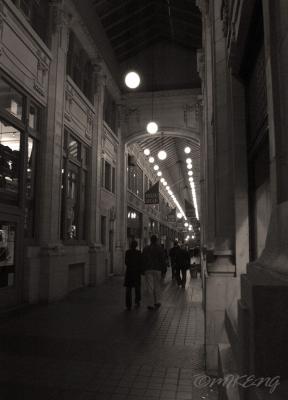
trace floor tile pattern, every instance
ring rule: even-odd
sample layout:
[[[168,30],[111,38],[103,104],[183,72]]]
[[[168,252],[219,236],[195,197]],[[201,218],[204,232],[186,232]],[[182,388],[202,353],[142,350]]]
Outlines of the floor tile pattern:
[[[204,358],[203,351],[204,321],[202,307],[201,280],[188,281],[185,289],[179,288],[168,276],[163,285],[162,306],[156,311],[148,311],[145,306],[145,285],[143,281],[143,300],[141,308],[128,311],[124,310],[124,297],[123,278],[115,277],[95,288],[86,288],[73,292],[65,300],[46,306],[34,306],[0,318],[0,400],[105,400],[146,400],[165,399],[184,400],[217,399],[216,388],[204,387],[200,388],[195,385],[195,377],[200,374],[204,374]]]

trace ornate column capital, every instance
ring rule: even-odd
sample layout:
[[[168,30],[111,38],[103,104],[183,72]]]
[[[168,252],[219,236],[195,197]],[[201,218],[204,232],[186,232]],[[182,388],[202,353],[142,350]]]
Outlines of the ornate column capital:
[[[64,0],[50,0],[49,2],[51,22],[51,34],[59,34],[59,46],[66,52],[68,51],[69,41],[69,28],[71,25],[72,18],[70,14],[64,9]]]

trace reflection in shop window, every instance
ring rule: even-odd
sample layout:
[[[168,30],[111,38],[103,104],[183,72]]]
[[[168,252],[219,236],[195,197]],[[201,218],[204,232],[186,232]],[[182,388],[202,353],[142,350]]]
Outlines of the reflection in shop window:
[[[17,199],[19,180],[18,176],[19,176],[20,148],[20,133],[17,129],[12,126],[6,124],[2,121],[0,121],[0,195],[1,201],[9,200],[9,199],[13,200]]]
[[[89,160],[89,149],[81,142],[77,140],[66,130],[63,151],[63,164],[61,173],[62,177],[61,194],[61,238],[65,240],[78,240],[85,239],[86,229],[86,208],[87,180]]]
[[[28,140],[28,149],[27,164],[26,187],[26,200],[24,220],[24,229],[26,237],[32,237],[34,232],[34,210],[35,188],[36,164],[36,142],[33,138],[29,137]]]
[[[15,250],[16,232],[16,228],[15,224],[8,222],[1,221],[0,224],[0,287],[9,287],[14,285],[15,279]]]
[[[29,128],[31,128],[33,130],[37,130],[38,128],[39,111],[38,108],[31,104],[29,109],[29,113],[28,122]]]
[[[23,116],[23,96],[20,94],[11,86],[5,81],[2,79],[0,79],[0,108],[4,109],[18,119],[21,120]]]

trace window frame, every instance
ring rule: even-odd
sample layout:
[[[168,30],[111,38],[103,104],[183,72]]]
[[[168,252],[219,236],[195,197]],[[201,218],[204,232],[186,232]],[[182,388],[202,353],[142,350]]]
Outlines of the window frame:
[[[73,132],[65,126],[64,131],[61,176],[61,207],[60,230],[60,239],[66,244],[76,244],[87,243],[88,237],[87,223],[88,211],[88,189],[90,166],[90,147]],[[78,232],[76,237],[68,238],[67,224],[66,217],[67,207],[68,175],[68,171],[74,171],[78,174],[77,189],[76,219]],[[68,144],[70,137],[77,141],[80,147],[80,159],[75,159],[69,152]],[[85,176],[85,185],[84,196],[83,194],[83,176]]]
[[[39,203],[36,202],[36,198],[39,198],[40,192],[40,186],[38,179],[40,165],[41,141],[41,135],[43,131],[43,126],[44,120],[43,115],[44,113],[43,106],[17,83],[4,72],[0,71],[0,80],[3,80],[22,96],[23,100],[22,111],[22,119],[18,118],[8,111],[0,107],[0,117],[4,122],[13,126],[20,132],[20,144],[19,167],[19,171],[24,171],[23,173],[19,172],[19,185],[17,201],[13,204],[0,203],[3,213],[16,215],[23,217],[23,224],[24,241],[26,245],[33,244],[38,240],[39,232],[39,227],[37,223],[39,212]],[[27,177],[28,149],[28,140],[30,136],[36,142],[35,173],[33,179],[33,183],[34,189],[32,205],[33,211],[33,221],[32,234],[27,236],[24,227],[25,208],[28,202],[26,197],[27,183]],[[29,125],[29,117],[30,107],[31,103],[38,111],[38,123],[37,129],[32,129]]]

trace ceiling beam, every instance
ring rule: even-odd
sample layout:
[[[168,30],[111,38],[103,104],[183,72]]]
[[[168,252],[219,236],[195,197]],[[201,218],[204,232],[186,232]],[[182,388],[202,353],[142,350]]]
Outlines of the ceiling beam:
[[[140,22],[137,22],[137,21],[133,24],[131,24],[127,25],[125,29],[124,29],[120,32],[116,34],[112,35],[109,36],[109,39],[112,43],[117,39],[124,35],[128,32],[132,30],[134,27],[139,29],[139,31],[141,27],[147,20],[151,19],[151,15],[148,15],[150,16],[143,17]],[[146,26],[146,23],[145,24]]]
[[[135,46],[134,46],[127,51],[123,52],[119,54],[116,54],[119,59],[119,61],[120,63],[126,60],[127,58],[132,57],[132,56],[145,48],[146,48],[156,42],[154,41],[160,38],[160,37],[158,34],[154,37],[150,38],[150,40],[141,44],[141,47],[139,44]]]
[[[106,0],[94,0],[93,3],[96,7],[98,7],[106,2]]]
[[[108,32],[116,26],[126,21],[127,21],[136,15],[141,13],[141,12],[154,5],[154,3],[150,1],[146,4],[146,5],[130,13],[127,13],[124,17],[117,19],[117,21],[109,25],[110,24],[105,25],[104,23],[103,25],[104,27],[107,31]]]
[[[132,43],[136,41],[134,40],[138,40],[143,37],[149,39],[150,36],[155,33],[160,34],[159,30],[158,29],[156,33],[155,30],[155,25],[152,25],[147,28],[147,29],[137,33],[125,40],[123,40],[117,45],[113,46],[114,51],[116,51],[116,53],[119,48],[126,46],[130,43],[132,42]],[[150,35],[147,35],[148,32],[150,32]]]
[[[135,3],[135,0],[129,0],[125,1],[121,0],[119,5],[115,7],[111,7],[109,10],[109,11],[102,13],[104,14],[99,14],[100,19],[102,20],[106,18],[130,4],[133,3]]]

